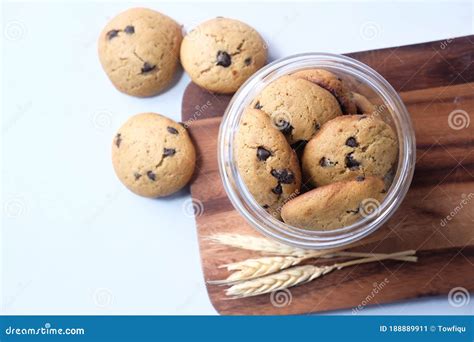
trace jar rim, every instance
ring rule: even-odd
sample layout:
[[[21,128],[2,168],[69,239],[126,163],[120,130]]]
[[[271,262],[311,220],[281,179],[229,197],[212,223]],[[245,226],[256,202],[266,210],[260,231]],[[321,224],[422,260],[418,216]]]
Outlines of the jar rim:
[[[352,58],[346,56],[328,53],[304,53],[290,56],[277,60],[267,65],[258,71],[244,83],[232,98],[225,112],[220,126],[218,140],[218,163],[220,175],[226,192],[234,208],[258,231],[269,237],[285,244],[307,249],[324,249],[344,246],[356,241],[370,234],[379,228],[387,221],[400,205],[407,192],[413,177],[416,152],[415,136],[410,116],[398,93],[393,88],[383,77],[370,67]],[[392,183],[383,201],[372,214],[348,226],[325,231],[304,229],[289,225],[274,218],[259,205],[248,190],[239,173],[234,160],[234,139],[237,131],[241,116],[256,94],[265,86],[277,78],[296,71],[310,68],[319,68],[353,76],[366,82],[383,101],[388,108],[395,125],[399,144],[399,155],[397,169]]]

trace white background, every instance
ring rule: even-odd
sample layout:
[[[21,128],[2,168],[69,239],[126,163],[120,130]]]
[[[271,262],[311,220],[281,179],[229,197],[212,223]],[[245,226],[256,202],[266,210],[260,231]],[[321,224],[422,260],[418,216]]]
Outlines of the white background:
[[[102,3],[62,4],[58,2],[38,4],[4,4],[2,25],[3,53],[2,90],[2,243],[1,296],[2,313],[11,314],[216,314],[207,296],[202,275],[194,220],[182,208],[189,196],[188,189],[168,199],[153,200],[141,198],[127,191],[116,179],[110,162],[110,145],[115,131],[132,114],[148,111],[158,112],[180,121],[181,95],[190,78],[183,74],[174,86],[162,95],[147,99],[137,99],[117,92],[102,71],[97,56],[97,36],[106,22],[119,12],[133,6],[126,3]],[[342,53],[444,39],[473,33],[473,15],[472,2],[389,3],[385,2],[265,3],[175,3],[161,1],[142,5],[161,11],[189,28],[208,18],[226,16],[242,20],[256,28],[269,43],[271,60],[300,52],[318,51]],[[366,308],[360,314],[473,314],[473,303],[459,308],[451,307],[445,297]]]

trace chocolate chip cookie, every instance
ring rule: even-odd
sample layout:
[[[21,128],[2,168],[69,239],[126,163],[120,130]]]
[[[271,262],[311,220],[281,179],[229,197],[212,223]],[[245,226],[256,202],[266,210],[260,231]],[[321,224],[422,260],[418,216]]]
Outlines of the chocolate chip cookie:
[[[353,96],[357,109],[357,113],[360,114],[372,114],[376,112],[376,106],[364,96],[358,93],[352,92]]]
[[[195,166],[195,149],[185,128],[174,121],[161,115],[153,113],[143,113],[131,117],[119,130],[113,139],[112,152],[112,159],[115,172],[122,183],[133,192],[139,195],[147,197],[160,197],[169,195],[177,191],[187,184],[191,177]]]
[[[384,183],[380,178],[360,176],[354,180],[338,182],[323,186],[312,190],[299,196],[285,204],[282,209],[281,214],[284,222],[293,226],[305,229],[314,230],[330,230],[347,226],[365,217],[373,215],[377,215],[377,211],[385,195]]]
[[[181,62],[184,68],[194,83],[212,92],[227,94],[233,93],[254,73],[266,63],[267,55],[266,44],[258,32],[248,25],[237,20],[219,17],[202,23],[184,37],[181,47]]]
[[[357,114],[357,108],[351,92],[347,87],[342,79],[338,77],[333,73],[323,69],[305,69],[292,74],[294,77],[303,78],[316,84],[327,90],[336,98],[341,108],[342,114]]]
[[[175,74],[179,62],[179,51],[182,35],[180,25],[170,18],[158,12],[143,8],[132,8],[118,15],[105,26],[99,38],[99,57],[104,70],[115,87],[122,92],[133,96],[144,97],[156,95],[170,84]]]
[[[269,117],[264,112],[254,109],[248,109],[242,116],[235,143],[237,167],[242,178],[248,189],[258,203],[276,218],[280,218],[280,211],[283,204],[289,199],[298,195],[301,183],[301,172],[295,152],[291,149],[282,133],[274,127]]]
[[[354,179],[359,176],[375,176],[384,177],[395,164],[398,154],[398,145],[397,138],[392,128],[383,121],[373,116],[361,115],[350,115],[338,117],[327,122],[315,136],[308,143],[304,151],[302,161],[303,173],[316,187],[339,181]]]
[[[279,129],[283,133],[290,144],[294,144],[309,141],[325,122],[342,114],[340,107],[335,97],[329,92],[316,84],[305,79],[287,75],[279,78],[265,87],[252,103],[251,106],[255,108],[263,111],[271,117],[273,125]]]

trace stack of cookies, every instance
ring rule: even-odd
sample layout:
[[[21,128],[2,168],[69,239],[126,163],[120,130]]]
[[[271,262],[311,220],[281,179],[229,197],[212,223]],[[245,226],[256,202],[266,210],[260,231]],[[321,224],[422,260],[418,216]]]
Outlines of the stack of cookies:
[[[341,78],[329,71],[318,69],[307,69],[281,77],[266,86],[243,114],[236,137],[236,161],[239,172],[249,191],[263,208],[276,218],[296,227],[312,230],[331,230],[349,225],[372,213],[383,200],[391,181],[391,175],[396,165],[398,157],[398,143],[396,135],[391,126],[384,121],[374,105],[362,95],[353,93]]]
[[[147,97],[157,95],[168,87],[177,75],[180,59],[184,68],[194,82],[208,91],[229,94],[235,92],[249,77],[266,63],[267,55],[266,44],[258,33],[251,27],[239,21],[220,17],[205,22],[197,27],[183,38],[182,27],[170,17],[150,9],[142,8],[132,8],[118,15],[106,25],[99,37],[99,58],[104,70],[112,83],[119,91],[137,97]],[[112,159],[115,172],[122,183],[136,194],[147,197],[160,197],[167,196],[179,190],[187,184],[193,175],[196,159],[195,148],[184,126],[162,115],[154,113],[142,113],[132,117],[119,129],[114,138],[112,148]]]

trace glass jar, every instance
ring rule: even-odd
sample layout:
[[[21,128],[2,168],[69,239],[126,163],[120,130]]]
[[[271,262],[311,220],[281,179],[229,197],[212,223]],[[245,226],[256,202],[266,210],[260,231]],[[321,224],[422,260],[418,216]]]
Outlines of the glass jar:
[[[247,81],[232,98],[225,112],[220,128],[218,142],[218,160],[220,173],[225,191],[236,210],[256,229],[265,235],[282,243],[306,249],[324,249],[344,246],[356,241],[372,233],[382,226],[396,211],[408,191],[414,173],[416,147],[414,132],[409,113],[396,91],[382,76],[366,65],[347,56],[323,53],[306,53],[292,56],[278,60],[262,68]],[[263,209],[253,198],[239,174],[235,159],[234,142],[243,111],[262,89],[277,78],[307,68],[316,68],[328,70],[347,82],[351,90],[360,93],[370,99],[377,107],[375,114],[391,125],[396,132],[399,144],[399,155],[392,182],[383,201],[375,212],[349,226],[325,231],[310,230],[298,228],[277,220]]]

